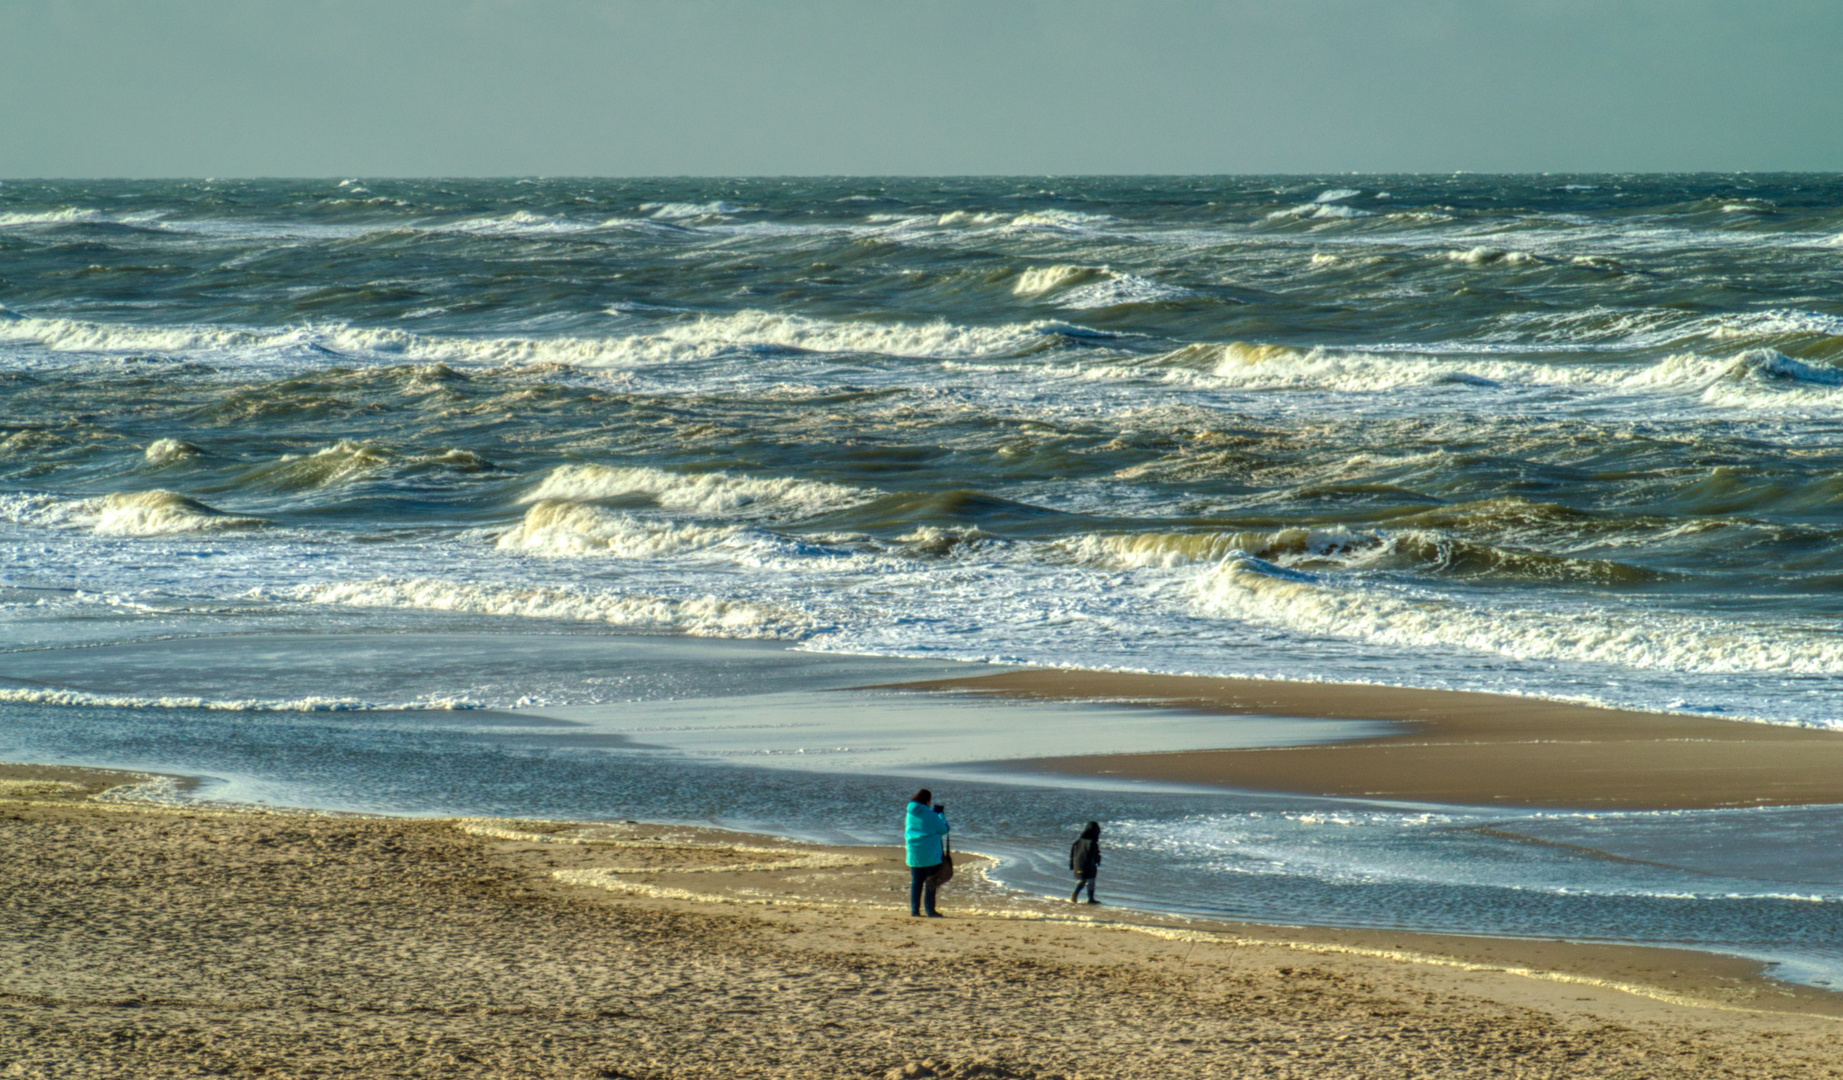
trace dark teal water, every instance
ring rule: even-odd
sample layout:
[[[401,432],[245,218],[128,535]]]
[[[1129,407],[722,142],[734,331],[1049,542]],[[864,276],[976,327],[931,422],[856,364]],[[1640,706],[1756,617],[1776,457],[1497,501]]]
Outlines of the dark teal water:
[[[0,187],[0,495],[7,583],[31,590],[33,634],[58,634],[44,606],[251,604],[285,620],[378,608],[550,617],[643,629],[790,638],[811,648],[1499,689],[1826,724],[1835,720],[1843,482],[1843,179],[1790,175],[694,181],[9,182]]]

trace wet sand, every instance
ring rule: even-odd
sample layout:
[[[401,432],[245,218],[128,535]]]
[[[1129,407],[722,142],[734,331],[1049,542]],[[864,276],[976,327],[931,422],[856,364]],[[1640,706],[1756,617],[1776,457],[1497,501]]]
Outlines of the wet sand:
[[[980,677],[903,684],[902,689],[969,692],[1031,699],[1136,702],[1224,716],[1283,716],[1396,722],[1400,730],[1377,737],[1296,747],[1043,758],[1004,764],[1007,769],[1224,786],[1249,790],[1463,804],[1596,809],[1683,809],[1843,802],[1843,732],[1610,709],[1522,697],[1352,685],[1054,670],[1027,670]]]
[[[986,882],[973,855],[942,895],[947,920],[909,919],[897,849],[817,847],[709,830],[639,824],[387,819],[92,801],[86,797],[123,777],[8,767],[0,785],[0,1075],[33,1077],[198,1076],[773,1078],[865,1077],[1134,1078],[1265,1076],[1339,1080],[1388,1076],[1657,1078],[1843,1076],[1832,1049],[1843,1007],[1835,996],[1772,984],[1745,961],[1667,950],[1247,926],[1139,916],[1024,897]]]

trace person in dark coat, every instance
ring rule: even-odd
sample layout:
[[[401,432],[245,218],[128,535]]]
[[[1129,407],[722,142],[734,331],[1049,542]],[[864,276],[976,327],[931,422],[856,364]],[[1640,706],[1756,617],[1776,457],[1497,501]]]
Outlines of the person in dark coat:
[[[1070,902],[1077,902],[1084,886],[1088,892],[1088,904],[1098,903],[1094,896],[1095,881],[1101,860],[1099,823],[1090,821],[1086,826],[1079,837],[1072,845],[1069,864],[1077,879],[1076,886],[1070,897]]]

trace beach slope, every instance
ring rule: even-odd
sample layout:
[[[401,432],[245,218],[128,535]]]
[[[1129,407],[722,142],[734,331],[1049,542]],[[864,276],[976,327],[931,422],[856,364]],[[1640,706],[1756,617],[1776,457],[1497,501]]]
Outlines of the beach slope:
[[[15,767],[0,782],[0,1074],[29,1077],[201,1076],[765,1078],[828,1077],[1379,1077],[1834,1077],[1835,1000],[1764,984],[1739,962],[1658,950],[1623,951],[1650,959],[1648,983],[1623,989],[1582,970],[1522,970],[1516,943],[1461,942],[1442,956],[1435,940],[1157,923],[1135,926],[1070,919],[1070,907],[1006,895],[979,877],[977,858],[946,891],[947,920],[911,920],[900,908],[904,878],[893,850],[817,847],[665,826],[382,819],[93,802],[74,770],[38,780]]]

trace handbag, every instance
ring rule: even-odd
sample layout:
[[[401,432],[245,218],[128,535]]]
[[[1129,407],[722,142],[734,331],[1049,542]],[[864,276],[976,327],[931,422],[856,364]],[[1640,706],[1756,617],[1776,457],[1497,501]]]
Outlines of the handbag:
[[[953,858],[947,840],[943,837],[943,856],[942,861],[932,878],[933,882],[937,887],[950,881],[954,875],[954,869]]]

